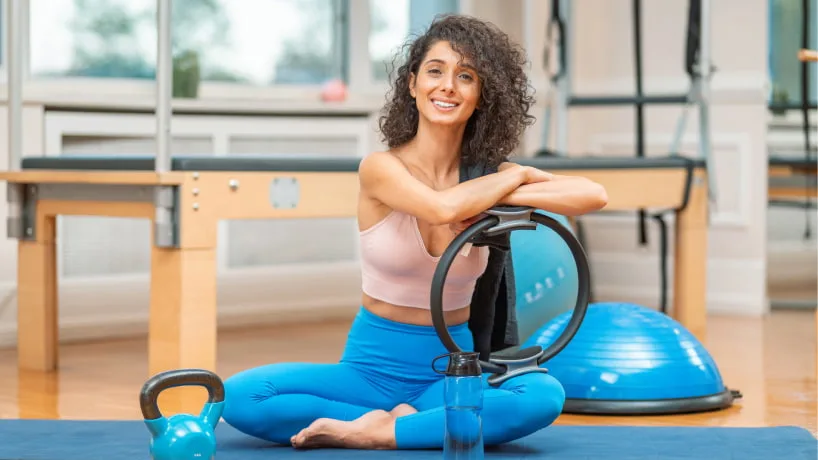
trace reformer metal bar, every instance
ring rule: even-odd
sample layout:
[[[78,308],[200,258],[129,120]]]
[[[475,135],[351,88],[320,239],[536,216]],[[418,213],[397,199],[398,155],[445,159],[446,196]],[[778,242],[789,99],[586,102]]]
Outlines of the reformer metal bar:
[[[688,94],[647,95],[646,94],[631,96],[571,96],[569,99],[569,105],[574,107],[589,106],[593,107],[623,105],[667,105],[684,104],[688,102],[689,98]]]
[[[15,171],[20,170],[22,161],[22,137],[23,133],[22,120],[23,67],[23,0],[8,0],[8,19],[7,23],[9,27],[8,42],[8,54],[7,65],[8,81],[7,85],[8,99],[8,171]]]
[[[707,168],[708,196],[711,203],[715,205],[717,193],[716,184],[716,178],[711,152],[710,112],[709,107],[711,96],[710,80],[712,71],[711,60],[711,4],[710,0],[701,0],[700,29],[700,41],[698,78],[699,94],[696,99],[699,111],[699,155],[705,162]]]
[[[632,19],[635,85],[635,133],[636,157],[644,157],[646,148],[645,143],[644,104],[641,99],[644,97],[643,88],[643,64],[642,41],[642,19],[641,0],[632,0]],[[645,209],[640,209],[638,213],[639,217],[639,238],[642,245],[647,245],[647,215]]]
[[[156,144],[155,171],[160,172],[170,171],[171,167],[171,135],[173,63],[172,58],[171,22],[172,6],[172,0],[157,0],[157,51],[156,74]]]
[[[9,171],[19,171],[22,166],[22,138],[23,132],[22,121],[23,59],[23,0],[9,0],[7,4],[8,8],[8,19],[9,31],[8,35],[7,78],[7,136],[8,162],[7,167]],[[23,219],[24,188],[16,184],[7,184],[7,190],[8,214],[5,227],[7,238],[23,238],[25,234]]]
[[[808,62],[801,60],[800,65],[800,85],[802,125],[804,141],[804,153],[805,159],[808,163],[812,158],[811,152],[810,125],[809,101],[811,81],[810,73],[810,66]],[[810,45],[810,23],[811,19],[810,4],[810,0],[802,0],[801,5],[802,10],[801,14],[802,18],[801,23],[801,43],[802,49],[807,49]],[[810,189],[815,186],[814,176],[806,175],[804,187],[805,199],[808,204],[812,201],[810,193]],[[805,212],[805,218],[804,239],[810,239],[812,235],[812,221],[810,212]]]
[[[563,48],[562,52],[565,60],[561,75],[557,82],[557,96],[555,97],[557,107],[555,120],[556,142],[556,151],[559,156],[568,156],[568,108],[572,92],[572,71],[573,25],[571,19],[572,0],[559,0],[560,15],[561,13],[564,23],[564,35],[560,37],[559,46]]]
[[[157,0],[157,50],[156,73],[156,152],[154,168],[157,173],[166,172],[172,169],[171,129],[172,113],[173,62],[172,55],[172,0]],[[157,247],[171,247],[178,244],[178,235],[175,224],[175,191],[173,187],[165,186],[154,190],[155,215],[154,220],[154,237]]]

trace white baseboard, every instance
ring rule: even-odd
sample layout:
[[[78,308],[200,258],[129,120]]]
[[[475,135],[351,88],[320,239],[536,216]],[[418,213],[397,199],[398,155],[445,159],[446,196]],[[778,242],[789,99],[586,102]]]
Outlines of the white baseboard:
[[[801,240],[782,240],[780,241],[771,241],[767,246],[768,280],[769,285],[776,288],[797,287],[814,284],[818,275],[818,253],[816,253],[816,240],[805,241]]]
[[[238,271],[220,275],[218,321],[221,328],[345,318],[351,318],[360,305],[360,275],[357,261],[340,263],[312,264]],[[138,336],[147,333],[149,288],[147,277],[138,276],[101,280],[64,282],[60,289],[59,339],[61,343]],[[594,270],[594,291],[598,301],[622,301],[657,307],[659,300],[659,257],[657,252],[591,252],[590,257]],[[764,289],[765,279],[764,261],[718,259],[709,261],[707,309],[710,313],[761,315],[768,310]],[[0,347],[14,346],[16,342],[16,308],[10,308],[0,314]],[[673,294],[672,277],[673,258],[668,259],[671,283],[668,292],[670,302]],[[7,285],[0,293],[10,292],[14,285]]]
[[[603,253],[590,256],[594,272],[595,283],[594,288],[595,301],[614,301],[634,303],[657,309],[660,303],[660,288],[659,255],[654,253]],[[708,261],[707,298],[707,313],[714,314],[761,316],[770,310],[765,287],[765,264],[763,260],[725,259],[712,259]],[[673,256],[668,256],[668,288],[667,293],[668,307],[672,308],[674,288],[673,283]]]
[[[235,271],[218,276],[218,319],[220,328],[286,323],[296,321],[320,320],[351,317],[360,305],[360,278],[358,262],[340,262]],[[149,284],[147,276],[132,276],[101,280],[66,281],[60,286],[59,301],[59,343],[140,336],[146,334],[148,329]],[[0,348],[16,345],[16,307],[12,306],[0,313]],[[10,285],[0,289],[0,299],[13,290]]]
[[[288,303],[236,305],[227,312],[218,314],[218,325],[220,329],[277,324],[283,324],[321,320],[331,320],[351,318],[358,311],[360,299],[356,297],[341,298],[336,296],[329,296],[325,298],[309,298],[297,303]],[[148,316],[135,312],[131,313],[110,314],[72,318],[59,321],[59,338],[61,344],[94,340],[116,339],[145,336],[148,331]],[[17,339],[16,324],[2,324],[0,328],[0,348],[14,347]]]

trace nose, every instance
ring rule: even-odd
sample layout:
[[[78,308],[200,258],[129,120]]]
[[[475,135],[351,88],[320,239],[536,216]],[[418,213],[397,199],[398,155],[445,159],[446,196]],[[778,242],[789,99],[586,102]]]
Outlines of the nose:
[[[455,78],[456,78],[454,74],[448,74],[442,79],[441,86],[441,90],[446,93],[449,94],[453,93],[455,89]]]

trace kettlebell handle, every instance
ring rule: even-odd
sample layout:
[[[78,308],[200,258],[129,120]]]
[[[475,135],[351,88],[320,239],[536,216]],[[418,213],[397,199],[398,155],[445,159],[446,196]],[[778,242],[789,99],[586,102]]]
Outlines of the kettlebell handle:
[[[223,402],[225,398],[224,383],[218,375],[205,369],[179,369],[158,373],[145,382],[140,393],[140,407],[145,420],[155,420],[163,417],[158,406],[158,398],[160,393],[165,390],[174,387],[196,385],[205,387],[208,392],[208,404],[219,403]]]

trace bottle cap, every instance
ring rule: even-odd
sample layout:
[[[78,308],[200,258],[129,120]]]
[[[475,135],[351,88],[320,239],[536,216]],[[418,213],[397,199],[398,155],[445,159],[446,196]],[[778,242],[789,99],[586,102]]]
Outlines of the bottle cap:
[[[482,372],[479,362],[479,353],[475,352],[455,352],[449,354],[449,361],[446,372],[446,375],[453,376],[480,376]]]

